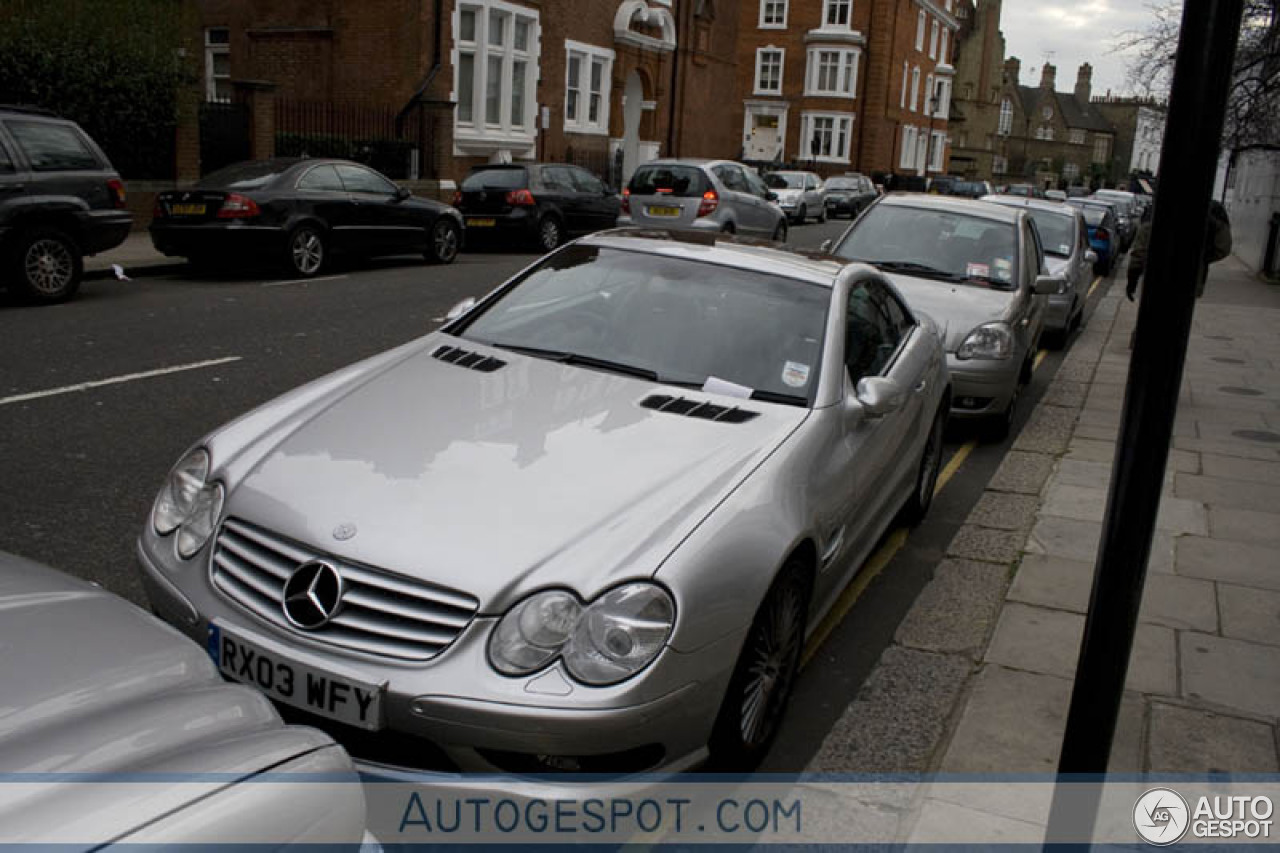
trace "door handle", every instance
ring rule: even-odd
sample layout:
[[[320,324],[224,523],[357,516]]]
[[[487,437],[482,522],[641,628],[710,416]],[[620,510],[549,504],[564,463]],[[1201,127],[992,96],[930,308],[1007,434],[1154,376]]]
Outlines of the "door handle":
[[[916,393],[923,393],[927,389],[928,385],[928,379],[922,379],[915,387],[914,389]]]

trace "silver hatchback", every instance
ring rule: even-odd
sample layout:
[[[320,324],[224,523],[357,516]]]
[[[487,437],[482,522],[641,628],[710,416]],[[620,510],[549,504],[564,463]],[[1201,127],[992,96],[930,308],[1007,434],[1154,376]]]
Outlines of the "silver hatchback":
[[[737,162],[718,160],[672,160],[654,160],[639,167],[624,190],[621,213],[616,223],[621,226],[635,225],[668,229],[689,229],[758,236],[784,242],[787,236],[787,216],[776,202],[777,198],[753,169]]]

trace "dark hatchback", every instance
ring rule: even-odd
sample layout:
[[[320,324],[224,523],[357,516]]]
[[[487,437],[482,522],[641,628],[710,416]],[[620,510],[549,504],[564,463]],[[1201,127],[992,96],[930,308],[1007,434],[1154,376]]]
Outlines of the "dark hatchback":
[[[516,165],[490,165],[474,167],[454,196],[454,204],[465,218],[468,242],[491,240],[531,242],[542,251],[551,251],[570,238],[615,226],[621,203],[619,195],[587,170],[573,165],[532,163]]]
[[[164,254],[185,257],[197,264],[214,263],[230,257],[280,261],[290,273],[307,278],[319,273],[334,253],[366,257],[420,253],[430,262],[451,263],[462,247],[462,219],[456,210],[442,203],[417,197],[369,167],[343,160],[283,158],[239,163],[211,173],[189,189],[162,192],[156,200],[150,232],[156,249]]]
[[[1093,268],[1098,274],[1105,275],[1110,272],[1120,252],[1119,224],[1114,211],[1110,205],[1091,202],[1085,199],[1071,198],[1066,204],[1080,209],[1083,214],[1087,225],[1089,244],[1098,256]]]
[[[880,196],[870,179],[862,175],[844,175],[828,178],[825,183],[826,196],[825,201],[827,216],[834,218],[846,214],[851,218],[856,218],[858,214]]]

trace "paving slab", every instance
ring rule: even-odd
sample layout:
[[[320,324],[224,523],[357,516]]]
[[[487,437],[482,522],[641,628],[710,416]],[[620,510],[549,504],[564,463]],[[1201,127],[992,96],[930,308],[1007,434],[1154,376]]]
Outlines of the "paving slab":
[[[1038,495],[1053,472],[1054,457],[1046,454],[1016,451],[1010,450],[988,484],[989,489],[1023,494]]]
[[[978,500],[966,521],[967,524],[1004,530],[1017,531],[1029,530],[1034,521],[1040,502],[1039,497],[986,490]]]
[[[1259,460],[1252,460],[1206,453],[1202,455],[1203,474],[1208,477],[1221,478],[1275,486],[1280,483],[1280,461],[1270,462]]]
[[[1008,592],[1008,600],[1026,604],[1084,613],[1087,609],[1095,567],[1092,563],[1039,554],[1027,554],[1023,558]]]
[[[1185,697],[1203,700],[1223,707],[1275,718],[1280,712],[1280,647],[1259,645],[1255,643],[1192,632],[1181,632],[1178,636],[1182,692]]]
[[[1280,546],[1280,514],[1229,508],[1208,507],[1210,536],[1214,538]]]
[[[1082,520],[1101,522],[1104,518],[1108,495],[1108,489],[1064,483],[1052,483],[1046,489],[1042,514]],[[1166,496],[1162,497],[1157,519],[1157,528],[1180,534],[1205,536],[1208,532],[1208,519],[1204,506],[1198,502]]]
[[[1109,465],[1113,463],[1116,452],[1116,444],[1114,440],[1100,440],[1074,436],[1070,442],[1064,459],[1071,460],[1101,462]]]
[[[977,844],[1026,843],[1027,839],[1041,836],[1043,831],[1038,825],[937,799],[928,799],[924,804],[908,840],[908,844],[940,844],[944,845]]]
[[[1268,645],[1280,646],[1280,592],[1236,586],[1232,584],[1220,583],[1217,587],[1218,601],[1221,614],[1223,636]],[[1280,679],[1280,672],[1275,676]]]
[[[1235,428],[1246,428],[1263,429],[1266,425],[1264,413],[1223,408],[1208,408],[1196,406],[1178,406],[1178,416],[1188,418],[1202,425],[1229,425]]]
[[[1177,574],[1265,589],[1280,590],[1280,565],[1275,548],[1260,544],[1189,536],[1179,538],[1176,543],[1175,570]]]
[[[1148,740],[1149,770],[1154,773],[1274,773],[1278,770],[1273,728],[1263,723],[1220,714],[1211,711],[1154,702],[1151,709]]]
[[[1180,437],[1174,437],[1173,446],[1178,449],[1202,453],[1206,452],[1249,459],[1256,459],[1266,461],[1280,461],[1280,447],[1267,444],[1246,442],[1238,439],[1226,440]]]
[[[1046,674],[1020,671],[989,664],[974,679],[973,688],[939,769],[945,773],[1043,773],[1056,771],[1072,683],[1069,679]],[[1127,693],[1123,699],[1109,767],[1118,772],[1133,772],[1141,766],[1142,704],[1140,698]]]
[[[979,657],[1002,604],[1008,580],[1007,568],[1001,565],[972,561],[947,559],[937,567],[933,578],[918,597],[896,632],[895,641],[906,647],[932,651]]]
[[[1041,404],[1074,408],[1082,408],[1089,394],[1090,385],[1086,382],[1060,381],[1054,381],[1041,400]]]
[[[1217,507],[1231,507],[1264,512],[1280,506],[1280,482],[1264,483],[1180,473],[1175,476],[1175,496],[1202,502]]]
[[[811,772],[923,773],[927,770],[954,706],[958,702],[973,666],[972,661],[964,657],[890,646],[885,651],[856,697],[830,731],[807,769]]]
[[[1015,450],[1056,454],[1064,452],[1075,425],[1077,410],[1058,407],[1037,407],[1013,444]]]
[[[1081,614],[1008,602],[1001,612],[996,629],[985,657],[986,661],[1007,667],[1069,678],[1074,674],[1085,617]],[[1136,632],[1126,680],[1126,688],[1138,692],[1174,696],[1177,690],[1177,671],[1174,632],[1166,627],[1140,624]]]
[[[947,549],[947,556],[1010,565],[1019,557],[1024,536],[1021,532],[998,530],[965,524],[956,533]]]
[[[1102,523],[1077,520],[1053,516],[1041,516],[1034,526],[1025,546],[1025,551],[1092,563],[1096,561],[1102,528]],[[1170,532],[1157,530],[1153,538],[1148,567],[1149,572],[1173,572],[1175,539]]]

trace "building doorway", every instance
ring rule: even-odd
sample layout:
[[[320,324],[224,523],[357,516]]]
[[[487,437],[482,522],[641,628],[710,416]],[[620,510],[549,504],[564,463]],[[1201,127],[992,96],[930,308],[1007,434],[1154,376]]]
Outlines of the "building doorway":
[[[640,146],[640,126],[643,113],[644,93],[643,82],[638,72],[634,69],[628,74],[624,92],[624,130],[622,142],[623,158],[623,167],[622,184],[626,184],[639,164]]]

